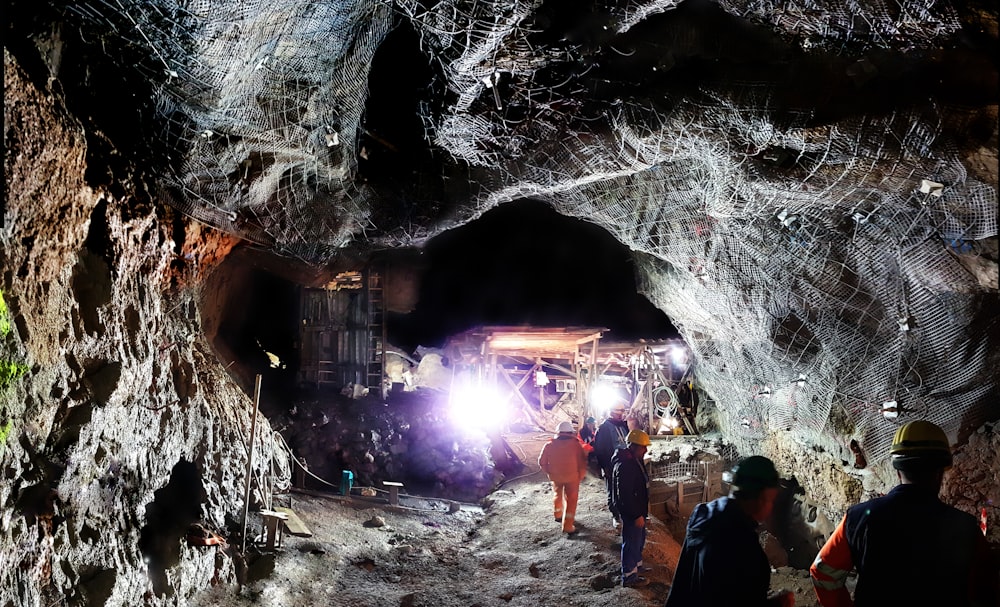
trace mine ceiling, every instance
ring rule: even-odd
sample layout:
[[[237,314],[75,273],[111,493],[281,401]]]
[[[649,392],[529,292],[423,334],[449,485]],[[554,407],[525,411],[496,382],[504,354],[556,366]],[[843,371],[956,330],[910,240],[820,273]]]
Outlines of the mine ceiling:
[[[392,249],[429,247],[432,238],[515,201],[530,199],[602,228],[628,251],[639,291],[674,324],[697,360],[700,384],[718,405],[717,426],[745,452],[777,434],[849,458],[846,445],[853,438],[882,466],[893,430],[905,419],[924,416],[942,424],[957,443],[997,413],[997,97],[997,11],[989,2],[761,2],[689,0],[620,2],[416,0],[175,2],[121,0],[117,2],[12,3],[9,45],[36,82],[58,81],[70,111],[83,120],[92,162],[90,185],[110,184],[127,169],[144,173],[147,199],[293,263],[318,268]],[[561,276],[565,268],[548,266],[523,242],[523,271]]]

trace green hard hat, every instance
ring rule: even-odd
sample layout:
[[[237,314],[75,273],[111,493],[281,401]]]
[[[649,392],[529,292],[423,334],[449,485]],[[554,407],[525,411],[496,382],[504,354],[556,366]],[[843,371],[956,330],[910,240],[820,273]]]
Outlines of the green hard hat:
[[[732,472],[732,479],[731,484],[741,490],[750,491],[755,491],[779,486],[779,475],[772,461],[764,456],[755,455],[746,458],[737,463]]]

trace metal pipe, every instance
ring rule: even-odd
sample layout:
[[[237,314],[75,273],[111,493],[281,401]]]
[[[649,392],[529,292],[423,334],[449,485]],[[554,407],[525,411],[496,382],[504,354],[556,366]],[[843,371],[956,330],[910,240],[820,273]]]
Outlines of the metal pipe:
[[[249,441],[247,469],[244,496],[245,494],[245,501],[242,519],[242,547],[241,552],[246,552],[246,547],[247,524],[250,498],[250,494],[252,475],[252,465],[254,446],[257,415],[258,415],[260,391],[262,374],[257,374],[255,379],[254,398],[254,406],[251,424]]]

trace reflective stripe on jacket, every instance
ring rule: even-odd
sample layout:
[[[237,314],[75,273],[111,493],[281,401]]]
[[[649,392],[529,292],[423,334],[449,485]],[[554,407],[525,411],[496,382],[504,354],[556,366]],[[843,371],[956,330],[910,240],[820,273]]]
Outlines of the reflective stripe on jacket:
[[[846,578],[854,567],[845,532],[846,515],[821,550],[810,568],[810,572],[816,593],[821,605],[825,607],[849,607],[854,604],[845,585]]]

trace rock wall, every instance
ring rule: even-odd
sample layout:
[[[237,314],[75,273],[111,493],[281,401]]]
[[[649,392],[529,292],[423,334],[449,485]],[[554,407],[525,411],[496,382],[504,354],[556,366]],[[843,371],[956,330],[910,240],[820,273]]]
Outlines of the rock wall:
[[[355,399],[335,394],[317,394],[296,399],[290,411],[275,412],[270,415],[271,424],[285,437],[296,458],[305,458],[310,474],[305,477],[305,487],[328,491],[337,491],[343,470],[352,471],[356,484],[384,491],[382,481],[404,482],[405,492],[476,503],[494,489],[505,476],[496,468],[490,454],[490,440],[483,432],[457,424],[449,418],[445,394],[434,389],[391,394],[387,403],[374,396]]]
[[[969,437],[968,443],[956,450],[953,467],[946,476],[942,494],[943,499],[956,507],[972,514],[979,518],[985,511],[987,528],[987,539],[995,546],[1000,546],[1000,460],[997,456],[1000,451],[1000,423],[986,423]]]
[[[229,253],[236,240],[167,212],[165,205],[142,195],[143,187],[129,171],[144,160],[133,158],[129,140],[139,149],[147,147],[131,119],[146,118],[150,84],[136,85],[138,73],[114,79],[105,73],[103,81],[85,53],[63,52],[56,34],[42,42],[14,26],[10,44],[41,44],[39,62],[66,60],[65,76],[76,79],[60,83],[58,69],[47,75],[42,65],[19,66],[5,48],[5,219],[0,231],[0,270],[2,274],[0,316],[0,586],[0,605],[152,605],[181,604],[197,589],[209,584],[237,581],[237,570],[220,549],[188,546],[183,537],[189,524],[199,522],[234,539],[232,531],[239,532],[247,451],[243,448],[251,404],[246,394],[252,373],[242,373],[236,381],[224,368],[233,358],[222,359],[210,342],[218,302],[200,300],[207,272]],[[813,346],[829,345],[801,326],[802,317],[818,314],[831,322],[840,316],[827,310],[828,293],[844,288],[853,307],[864,292],[852,284],[853,269],[845,282],[819,265],[792,280],[785,280],[789,267],[798,267],[799,256],[787,257],[788,265],[772,255],[745,256],[748,233],[766,236],[759,244],[797,251],[799,234],[786,235],[788,225],[774,214],[790,201],[800,204],[802,178],[796,164],[781,160],[789,154],[809,160],[812,148],[840,149],[812,141],[823,133],[810,129],[770,130],[775,124],[763,122],[750,133],[741,107],[723,104],[717,112],[702,113],[702,103],[689,104],[695,123],[679,114],[672,131],[647,131],[643,114],[618,114],[617,93],[608,99],[611,110],[600,122],[571,110],[551,112],[551,128],[564,131],[563,115],[595,125],[578,130],[585,136],[565,141],[535,134],[524,141],[548,142],[548,146],[525,145],[517,164],[502,158],[503,174],[481,174],[482,192],[478,198],[466,192],[451,196],[449,213],[435,211],[418,230],[419,236],[397,237],[404,222],[390,222],[380,235],[381,243],[413,243],[481,213],[483,209],[528,192],[548,195],[564,213],[589,218],[607,228],[635,251],[648,251],[648,260],[639,264],[651,301],[688,327],[686,335],[702,344],[701,362],[716,362],[715,414],[729,410],[732,424],[716,423],[730,441],[774,457],[783,473],[797,479],[834,522],[849,504],[888,489],[894,477],[882,458],[866,468],[854,468],[849,444],[856,437],[868,451],[886,448],[885,434],[892,432],[877,410],[872,417],[881,423],[876,433],[855,426],[855,418],[832,407],[832,385],[845,394],[855,394],[838,383],[800,382],[785,364],[763,372],[761,363],[770,361],[774,345],[781,345],[779,354],[796,361],[818,355]],[[945,490],[948,500],[973,513],[986,507],[991,539],[996,540],[998,483],[995,385],[988,373],[995,368],[996,316],[990,305],[996,302],[995,230],[980,230],[990,238],[979,239],[967,257],[948,263],[947,268],[966,267],[972,278],[963,281],[921,280],[918,265],[907,266],[908,282],[899,284],[919,287],[926,317],[913,327],[933,329],[942,304],[950,302],[963,323],[967,314],[984,323],[968,323],[969,332],[949,332],[950,340],[914,349],[939,354],[941,359],[920,359],[921,365],[903,364],[876,346],[850,358],[849,368],[822,368],[830,377],[852,379],[858,372],[882,380],[870,358],[881,354],[901,381],[916,381],[935,399],[966,390],[973,405],[963,418],[942,404],[937,410],[941,416],[956,417],[954,434],[961,449]],[[331,472],[346,464],[358,471],[360,481],[376,484],[385,475],[410,474],[441,485],[470,483],[479,491],[490,485],[489,462],[478,448],[450,448],[451,441],[403,430],[398,422],[373,418],[352,410],[326,431],[305,432],[295,447],[316,454]],[[884,180],[873,172],[840,179],[840,163],[860,157],[874,158],[896,146],[883,146],[878,138],[858,148],[851,147],[868,140],[866,133],[893,134],[899,129],[915,135],[927,131],[926,143],[938,145],[938,135],[923,122],[911,123],[903,111],[890,121],[860,121],[872,130],[855,130],[855,121],[831,122],[844,148],[831,156],[826,181],[810,186],[817,191],[838,191],[845,185],[852,187],[857,200],[868,200],[870,179],[887,184],[886,200],[897,202],[897,178]],[[308,252],[328,251],[361,236],[369,222],[368,188],[340,215],[326,215],[332,205],[320,204],[321,217],[306,212],[301,215],[304,242],[291,243]],[[249,174],[233,170],[214,183],[221,194],[236,196],[240,222],[261,211],[274,212],[271,239],[287,235],[288,208],[276,198],[257,208],[245,203],[229,177]],[[986,148],[971,165],[978,197],[969,195],[995,214],[996,152]],[[467,128],[449,131],[451,120],[436,125],[457,151],[475,151],[465,136],[481,117],[495,114],[488,104],[457,110],[452,117]],[[496,55],[471,48],[449,50],[445,40],[433,51],[449,66],[473,65],[497,76],[496,65],[478,65],[481,58]],[[747,271],[721,287],[696,287],[714,276],[704,266],[702,257],[717,259]],[[370,62],[353,62],[354,55],[334,58],[358,73],[356,95],[343,93],[352,121],[361,115],[359,99],[367,87],[362,74]],[[439,357],[425,357],[416,371],[422,386],[446,385],[449,374]],[[908,318],[894,319],[892,308],[879,325],[894,342],[911,344]],[[935,171],[885,158],[886,170],[920,177],[937,175]],[[423,8],[409,17],[428,43],[437,37]],[[996,144],[996,104],[975,113],[976,122],[986,116],[989,143]],[[481,75],[464,72],[454,79],[470,92],[485,91]],[[99,103],[103,130],[86,126],[83,105]],[[738,167],[760,167],[752,173],[776,173],[781,178],[770,182],[745,181]],[[408,297],[394,303],[391,309],[408,310],[415,287],[411,276],[389,282],[406,286]],[[215,225],[228,226],[233,233],[253,233],[254,222],[236,224],[223,212]],[[733,339],[717,330],[745,323],[734,310],[747,316],[748,335]],[[762,295],[780,304],[786,322],[772,324]],[[598,153],[601,145],[609,146],[609,156],[598,155],[595,164],[576,166],[581,151]],[[89,30],[86,37],[97,41],[89,51],[113,53],[127,44],[102,48],[107,39]],[[507,27],[485,9],[470,28],[471,32],[481,25]],[[829,415],[814,414],[804,420],[796,415],[807,405],[831,406]],[[802,281],[805,291],[785,291],[788,300],[772,296],[769,290]],[[664,154],[633,167],[633,148]],[[493,144],[492,139],[480,151],[499,158],[510,151],[509,146]],[[851,208],[843,217],[863,222],[873,231],[872,213],[856,213]],[[864,336],[864,330],[837,322],[834,327],[850,338]],[[361,24],[387,25],[386,6],[369,3],[381,18]],[[944,174],[966,182],[966,169],[951,163]],[[336,165],[354,163],[354,152],[335,150]],[[690,136],[694,132],[716,135],[744,133],[732,141]],[[929,380],[935,372],[970,371],[937,383]],[[257,435],[273,450],[271,429],[264,422]],[[549,160],[567,157],[571,171],[553,170]],[[161,31],[168,48],[182,49],[170,29]],[[924,242],[918,251],[939,261],[952,253],[927,250]],[[816,293],[819,305],[795,303],[804,292]],[[886,205],[885,217],[906,217],[901,206]],[[61,90],[74,91],[66,95],[80,112],[76,117],[66,109]],[[221,141],[199,138],[197,148],[209,152]],[[703,315],[704,302],[718,304],[720,316]],[[750,344],[763,353],[756,360],[738,349]],[[699,288],[705,299],[670,303],[676,298],[687,298]],[[748,150],[725,158],[715,155],[715,149]],[[133,19],[125,7],[141,7],[144,3],[119,4],[122,18]],[[765,274],[752,290],[739,281]],[[521,107],[534,113],[539,108],[529,95]],[[988,244],[990,249],[981,253],[990,263],[968,259]],[[872,270],[886,271],[879,255],[872,257]],[[578,187],[605,176],[614,177],[602,185]],[[966,366],[960,355],[962,350],[980,363]],[[682,194],[672,207],[659,204],[678,192]],[[827,221],[826,204],[819,204],[816,217]],[[553,83],[565,80],[559,70],[549,71]],[[503,138],[511,134],[505,121],[496,132]],[[810,347],[804,349],[785,342],[790,336]],[[880,407],[882,400],[845,404]],[[893,233],[889,225],[876,231],[875,238]],[[718,176],[733,178],[728,188],[719,186]],[[686,249],[676,237],[694,234]],[[476,181],[476,173],[464,176],[451,182]],[[726,219],[732,231],[720,230],[719,216]],[[315,44],[316,36],[307,22],[308,43]],[[749,402],[751,415],[743,415],[739,404]],[[965,306],[963,300],[983,301],[982,307]],[[989,14],[991,37],[995,39],[995,17]],[[732,371],[741,367],[745,371],[742,383]],[[303,178],[298,184],[308,189],[315,180]],[[298,198],[304,205],[317,200],[311,195]],[[733,90],[736,99],[744,95],[743,84]],[[612,46],[606,56],[614,58],[622,53]],[[392,205],[386,205],[380,216],[392,215]],[[783,385],[772,392],[769,385],[780,379]],[[664,158],[669,161],[668,170],[657,170]],[[701,234],[719,234],[712,244]],[[45,19],[42,29],[59,29]],[[609,134],[622,132],[628,136],[623,141]],[[255,104],[260,98],[249,94],[244,99]],[[478,39],[492,43],[501,38],[489,36]],[[206,132],[193,128],[191,140]],[[156,2],[146,16],[159,14]],[[757,206],[743,209],[745,197]],[[956,284],[966,291],[953,298]],[[327,143],[334,133],[319,133]],[[844,65],[837,57],[829,69]],[[366,40],[374,46],[381,33]],[[730,219],[738,211],[743,214],[738,222]],[[959,125],[954,132],[961,135],[968,131]],[[729,196],[726,192],[744,192],[750,195]],[[478,470],[467,482],[462,475]],[[922,149],[918,140],[907,149]],[[906,159],[927,156],[910,152]],[[770,267],[758,267],[754,264],[767,261]],[[330,74],[326,63],[319,74]],[[530,190],[514,186],[532,183]],[[769,406],[764,400],[789,406]],[[434,10],[451,10],[443,3]],[[228,50],[220,59],[234,58]],[[252,11],[259,19],[266,11]],[[941,163],[930,155],[926,162]],[[94,86],[111,82],[121,86]],[[298,154],[286,156],[298,163]],[[929,123],[940,122],[934,113]],[[535,177],[545,179],[535,187]],[[468,452],[476,458],[462,460]],[[714,37],[718,30],[704,30]],[[121,59],[127,65],[134,56]],[[946,137],[939,145],[950,146]],[[901,225],[913,227],[906,218]],[[399,469],[404,463],[413,470]]]
[[[5,210],[2,231],[2,289],[0,359],[5,369],[0,394],[0,604],[24,606],[73,605],[103,606],[180,605],[195,591],[213,583],[236,581],[236,569],[218,547],[191,546],[183,539],[190,524],[198,523],[229,536],[226,523],[239,532],[247,456],[246,435],[252,402],[222,370],[202,335],[194,288],[200,268],[207,267],[228,241],[201,234],[181,244],[173,240],[187,231],[183,220],[160,216],[149,202],[132,198],[127,176],[118,175],[115,189],[86,182],[88,133],[66,110],[57,89],[38,87],[5,48]],[[265,420],[257,436],[271,437]]]

